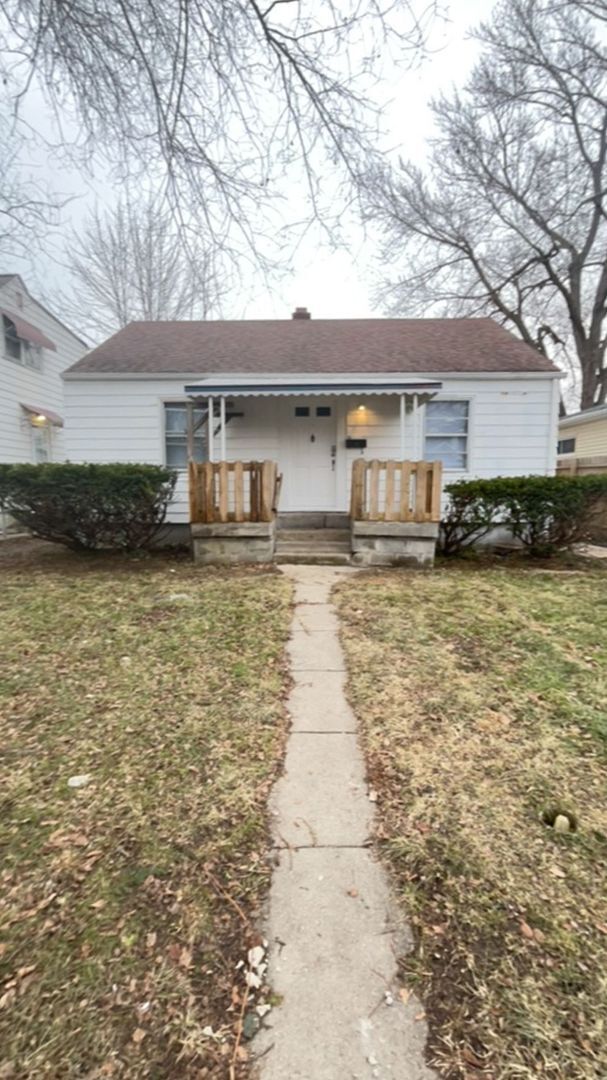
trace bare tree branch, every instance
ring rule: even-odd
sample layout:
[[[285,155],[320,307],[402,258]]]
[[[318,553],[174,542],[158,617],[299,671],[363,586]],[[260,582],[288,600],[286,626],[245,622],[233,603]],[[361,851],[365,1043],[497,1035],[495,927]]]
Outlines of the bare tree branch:
[[[17,106],[36,76],[56,111],[73,102],[89,145],[101,149],[131,172],[160,181],[177,216],[202,220],[205,232],[225,244],[228,235],[256,251],[259,241],[253,226],[260,206],[276,195],[290,169],[304,167],[312,214],[326,226],[339,217],[339,209],[321,198],[322,179],[329,168],[351,187],[376,152],[376,117],[369,101],[382,51],[388,39],[395,38],[403,54],[417,55],[422,48],[437,0],[317,0],[311,5],[298,0],[174,0],[0,0],[0,42],[6,55],[5,76],[14,87]]]
[[[0,115],[0,256],[4,259],[26,255],[37,246],[50,228],[58,225],[61,211],[70,200],[58,195],[52,195],[36,180],[27,176],[21,162],[25,141],[23,134],[16,123],[8,121]]]
[[[65,302],[74,324],[94,339],[103,337],[136,320],[156,320],[203,319],[218,311],[225,282],[216,265],[212,245],[185,248],[170,212],[158,205],[158,200],[150,198],[138,200],[125,195],[113,209],[104,213],[97,211],[90,215],[83,231],[72,234],[69,245],[68,267],[73,281],[73,299]]]
[[[484,50],[464,90],[438,100],[433,106],[438,132],[431,143],[428,167],[423,172],[406,163],[393,173],[383,167],[367,174],[366,212],[381,223],[386,237],[384,264],[399,265],[404,258],[409,270],[383,286],[391,310],[494,315],[537,349],[566,363],[572,355],[580,371],[582,408],[605,400],[607,391],[605,367],[607,300],[607,48],[602,20],[607,16],[604,3],[580,4],[571,0],[501,0],[493,15],[475,34]]]

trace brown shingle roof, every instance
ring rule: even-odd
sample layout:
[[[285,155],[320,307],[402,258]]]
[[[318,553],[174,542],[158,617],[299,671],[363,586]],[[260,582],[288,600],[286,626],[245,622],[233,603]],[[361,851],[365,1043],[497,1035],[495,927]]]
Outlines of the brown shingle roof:
[[[489,318],[471,319],[307,319],[180,322],[133,322],[70,367],[69,373],[158,373],[193,374],[264,373],[513,372],[556,371],[549,361]]]

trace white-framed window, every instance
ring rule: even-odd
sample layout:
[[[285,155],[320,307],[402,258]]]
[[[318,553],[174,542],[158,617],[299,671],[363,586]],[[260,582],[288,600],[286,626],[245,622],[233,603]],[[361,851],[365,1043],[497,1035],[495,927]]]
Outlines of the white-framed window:
[[[19,337],[15,323],[3,314],[4,352],[7,358],[28,368],[38,371],[42,370],[42,349],[38,346],[31,343]]]
[[[559,440],[557,446],[557,452],[559,455],[573,453],[575,452],[576,442],[575,436]]]
[[[446,469],[466,470],[468,466],[469,446],[469,400],[432,400],[426,406],[425,439],[424,456],[425,460],[440,460]]]
[[[35,464],[42,464],[51,460],[50,433],[50,429],[48,424],[44,423],[39,425],[32,425],[32,443],[33,459]]]
[[[188,458],[187,435],[187,406],[185,402],[164,402],[165,463],[169,466],[179,469],[187,467]],[[193,413],[194,431],[194,460],[199,461],[205,461],[208,456],[208,438],[207,425],[201,423],[205,415],[205,410],[194,408]],[[200,425],[196,431],[196,424]]]

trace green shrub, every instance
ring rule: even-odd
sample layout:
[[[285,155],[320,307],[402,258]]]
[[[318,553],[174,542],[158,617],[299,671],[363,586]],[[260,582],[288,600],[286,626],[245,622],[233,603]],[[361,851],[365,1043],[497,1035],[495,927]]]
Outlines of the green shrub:
[[[449,496],[449,501],[446,512],[441,522],[441,552],[446,555],[451,555],[471,546],[489,532],[497,523],[497,509],[491,490],[487,485],[492,481],[477,480],[455,482],[444,487]]]
[[[0,465],[0,506],[35,535],[45,539],[65,544],[71,548],[102,548],[134,550],[147,547],[162,526],[175,485],[176,473],[164,467],[133,464],[71,464],[47,463],[39,465],[26,464]]]
[[[475,543],[495,527],[503,526],[535,556],[548,555],[586,538],[591,518],[599,502],[607,497],[607,475],[592,476],[518,476],[455,482],[445,487],[450,500],[442,525],[442,550],[444,554],[452,554]]]

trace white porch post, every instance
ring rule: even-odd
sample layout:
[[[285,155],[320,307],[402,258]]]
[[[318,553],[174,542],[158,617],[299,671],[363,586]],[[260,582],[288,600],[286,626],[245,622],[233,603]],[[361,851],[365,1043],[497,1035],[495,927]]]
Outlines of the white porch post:
[[[405,460],[405,427],[406,405],[406,398],[405,394],[400,394],[400,456],[401,460]]]
[[[418,395],[416,392],[413,396],[413,425],[414,450],[413,457],[416,459],[423,459],[423,450],[420,446],[419,433],[419,412]]]
[[[225,396],[222,395],[220,399],[220,451],[221,461],[226,461],[226,403]]]
[[[211,463],[214,459],[214,408],[214,398],[209,395],[207,401],[208,443],[208,459]]]
[[[194,421],[193,417],[194,413],[194,406],[193,402],[190,398],[186,405],[187,427],[187,448],[188,462],[194,461]]]

